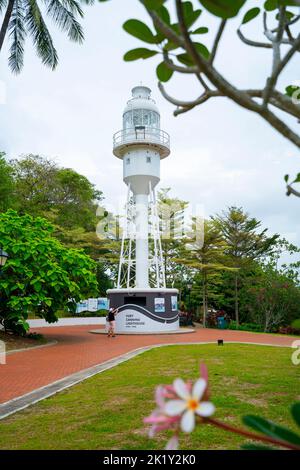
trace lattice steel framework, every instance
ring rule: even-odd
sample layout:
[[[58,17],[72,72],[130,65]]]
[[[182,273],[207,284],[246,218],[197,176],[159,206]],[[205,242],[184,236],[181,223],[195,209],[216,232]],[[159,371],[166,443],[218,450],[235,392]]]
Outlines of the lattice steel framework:
[[[135,276],[136,255],[135,251],[136,231],[137,233],[135,220],[136,208],[135,197],[131,190],[129,184],[128,189],[126,207],[126,214],[122,238],[117,287],[120,288],[132,288],[136,287]],[[160,233],[160,225],[158,207],[155,190],[149,183],[148,209],[149,213],[149,257],[148,261],[149,281],[149,287],[166,288],[164,263]]]

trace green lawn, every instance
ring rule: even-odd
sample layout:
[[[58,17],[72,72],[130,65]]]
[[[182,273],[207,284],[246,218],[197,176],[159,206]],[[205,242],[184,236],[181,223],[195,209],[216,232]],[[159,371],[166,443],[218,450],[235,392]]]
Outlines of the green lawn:
[[[263,415],[282,424],[293,427],[288,410],[291,403],[300,399],[299,374],[300,368],[291,364],[291,349],[261,346],[225,344],[223,347],[212,345],[171,346],[155,349],[81,383],[51,398],[45,400],[0,422],[1,449],[163,449],[167,438],[167,433],[161,434],[154,439],[149,439],[142,420],[154,407],[153,391],[155,386],[161,383],[171,383],[173,379],[179,376],[183,378],[197,378],[199,361],[205,361],[209,369],[212,399],[218,409],[215,416],[233,424],[239,424],[241,415],[249,413]],[[185,436],[181,441],[181,449],[237,449],[245,441],[242,437],[224,432],[209,425],[201,425],[194,433]]]

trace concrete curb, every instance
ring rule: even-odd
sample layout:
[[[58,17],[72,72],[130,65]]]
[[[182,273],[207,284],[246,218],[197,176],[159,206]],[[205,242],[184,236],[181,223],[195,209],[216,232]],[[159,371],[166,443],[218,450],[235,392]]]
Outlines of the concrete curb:
[[[206,342],[189,342],[171,343],[152,345],[138,348],[97,365],[72,374],[59,380],[21,396],[8,401],[0,405],[0,420],[5,418],[34,404],[40,401],[56,394],[95,375],[110,369],[139,355],[147,351],[158,348],[168,346],[183,346],[194,345],[215,344],[217,341],[210,341]],[[232,341],[226,341],[225,344],[244,344],[277,347],[291,347],[287,345],[279,345],[263,343]]]

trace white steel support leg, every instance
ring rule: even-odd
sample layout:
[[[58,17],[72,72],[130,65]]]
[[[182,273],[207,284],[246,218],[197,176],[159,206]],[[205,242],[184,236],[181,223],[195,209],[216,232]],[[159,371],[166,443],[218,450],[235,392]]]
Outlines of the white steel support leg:
[[[149,246],[148,239],[149,235],[148,216],[148,194],[136,194],[136,263],[136,288],[149,288]]]

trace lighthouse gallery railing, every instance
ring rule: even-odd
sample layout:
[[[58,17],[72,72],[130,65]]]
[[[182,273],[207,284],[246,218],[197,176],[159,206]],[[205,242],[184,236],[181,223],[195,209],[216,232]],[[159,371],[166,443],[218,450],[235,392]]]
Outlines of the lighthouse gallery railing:
[[[168,133],[160,129],[144,126],[137,126],[133,128],[123,129],[115,133],[113,137],[113,147],[115,148],[127,143],[142,142],[144,141],[156,143],[164,146],[168,148],[170,147],[170,138]]]

